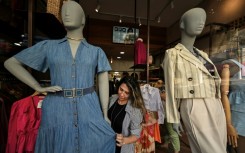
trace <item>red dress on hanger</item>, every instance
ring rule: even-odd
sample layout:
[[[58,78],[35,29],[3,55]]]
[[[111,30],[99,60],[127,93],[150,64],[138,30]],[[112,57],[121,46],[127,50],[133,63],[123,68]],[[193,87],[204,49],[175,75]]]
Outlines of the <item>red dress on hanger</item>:
[[[11,107],[11,111],[8,129],[8,137],[6,149],[6,153],[34,153],[34,149],[37,135],[40,124],[41,118],[41,109],[40,105],[42,100],[43,100],[44,96],[29,96],[25,98],[15,102]]]
[[[141,64],[146,64],[147,58],[146,59],[147,55],[146,48],[144,44],[142,39],[140,38],[139,37],[135,43],[135,54],[134,61],[134,65]]]

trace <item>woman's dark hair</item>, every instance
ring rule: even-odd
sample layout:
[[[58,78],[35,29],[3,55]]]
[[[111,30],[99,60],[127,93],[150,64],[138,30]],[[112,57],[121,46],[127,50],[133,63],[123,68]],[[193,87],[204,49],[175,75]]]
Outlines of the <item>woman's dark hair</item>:
[[[145,109],[144,103],[140,88],[139,84],[133,77],[129,76],[124,76],[126,77],[123,77],[120,81],[118,85],[119,88],[121,84],[125,83],[129,89],[130,93],[130,97],[128,98],[130,98],[132,102],[132,106],[138,108],[140,108],[144,114],[146,110]]]

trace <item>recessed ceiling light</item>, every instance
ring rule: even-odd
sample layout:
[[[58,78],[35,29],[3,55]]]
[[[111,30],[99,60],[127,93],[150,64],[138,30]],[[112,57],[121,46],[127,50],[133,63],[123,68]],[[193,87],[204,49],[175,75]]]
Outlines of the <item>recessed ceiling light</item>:
[[[117,59],[121,59],[122,58],[118,56]]]
[[[125,52],[120,52],[120,54],[125,54]]]

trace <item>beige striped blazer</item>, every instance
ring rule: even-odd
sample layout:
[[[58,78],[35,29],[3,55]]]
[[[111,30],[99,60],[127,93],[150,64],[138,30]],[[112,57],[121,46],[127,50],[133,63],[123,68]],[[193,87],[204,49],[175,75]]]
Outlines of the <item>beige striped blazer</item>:
[[[220,84],[221,82],[220,77],[216,68],[206,53],[196,49],[203,58],[213,66],[214,74],[212,75],[198,58],[196,57],[181,44],[179,43],[173,48],[169,49],[166,51],[164,60],[161,66],[163,67],[164,73],[166,93],[166,113],[167,121],[171,123],[179,123],[179,115],[178,111],[179,105],[179,100],[183,98],[200,98],[215,97],[220,98]]]

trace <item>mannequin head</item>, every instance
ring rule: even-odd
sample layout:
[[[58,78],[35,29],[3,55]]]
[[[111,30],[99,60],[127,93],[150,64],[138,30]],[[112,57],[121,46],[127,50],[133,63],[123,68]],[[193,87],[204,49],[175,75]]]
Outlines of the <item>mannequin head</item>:
[[[182,30],[182,34],[183,32],[187,35],[191,36],[195,36],[199,35],[202,31],[205,25],[206,17],[206,13],[204,9],[200,8],[193,8],[184,13],[181,18],[180,23],[180,29]]]
[[[64,1],[62,6],[61,13],[63,23],[67,30],[71,30],[76,29],[82,27],[84,27],[85,23],[85,14],[81,6],[77,2],[70,0],[66,1]]]

